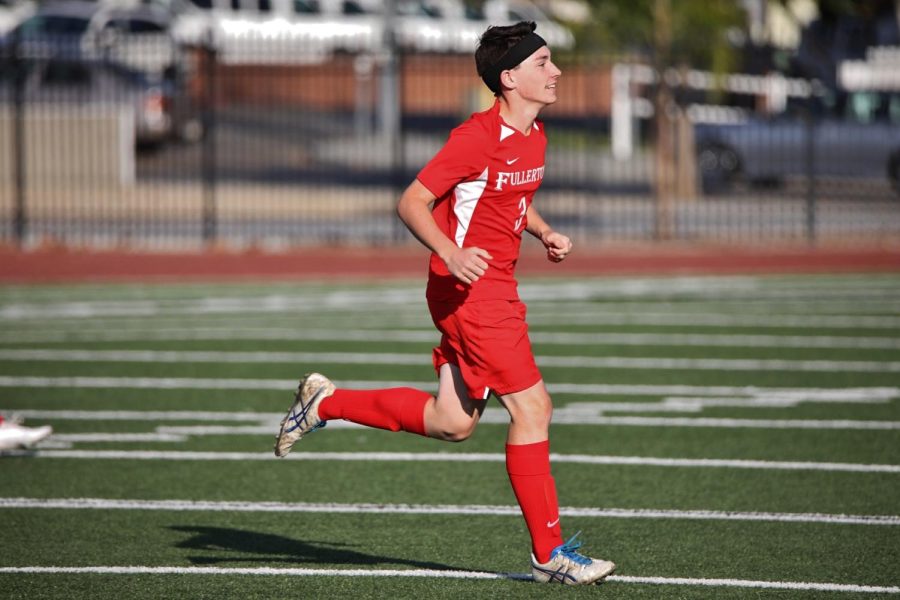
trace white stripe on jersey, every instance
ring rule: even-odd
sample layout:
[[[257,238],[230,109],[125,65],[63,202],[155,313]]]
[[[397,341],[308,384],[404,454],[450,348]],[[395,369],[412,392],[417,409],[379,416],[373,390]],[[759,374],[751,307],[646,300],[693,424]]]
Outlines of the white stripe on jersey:
[[[486,167],[479,177],[475,180],[462,183],[456,186],[455,191],[455,203],[453,209],[458,222],[455,236],[455,240],[458,247],[462,248],[465,237],[477,204],[482,196],[486,187],[488,178],[488,167]]]

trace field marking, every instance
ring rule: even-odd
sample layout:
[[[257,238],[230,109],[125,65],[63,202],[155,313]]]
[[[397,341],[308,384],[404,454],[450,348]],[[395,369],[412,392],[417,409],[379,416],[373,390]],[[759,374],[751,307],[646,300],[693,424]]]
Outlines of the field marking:
[[[760,278],[721,276],[704,277],[628,278],[597,278],[548,282],[531,279],[523,281],[519,287],[523,299],[529,302],[552,301],[577,301],[631,299],[716,299],[744,301],[748,299],[779,300],[867,299],[880,296],[887,300],[897,288],[895,280],[887,279],[875,282],[836,281],[813,285],[789,285]],[[172,291],[160,294],[157,288],[147,288],[151,293],[143,293],[132,287],[127,295],[115,297],[116,286],[108,286],[112,293],[82,294],[81,298],[72,300],[77,291],[70,288],[59,294],[20,294],[10,306],[46,304],[59,310],[95,305],[110,307],[131,303],[163,310],[169,308],[224,308],[290,307],[318,303],[328,306],[361,306],[373,300],[379,303],[415,302],[422,300],[423,290],[420,285],[377,286],[363,285],[330,285],[324,282],[312,288],[297,286],[292,288],[269,286],[269,293],[260,293],[259,287],[239,289],[237,294],[227,287],[182,288],[194,293],[187,295],[174,286]]]
[[[185,328],[133,329],[61,330],[0,333],[0,343],[96,342],[101,341],[188,341],[219,340],[351,341],[413,343],[437,343],[440,335],[433,329],[399,330],[365,329],[251,328],[245,327],[231,328],[187,327]],[[888,337],[814,336],[778,335],[709,334],[532,332],[528,335],[534,343],[550,345],[627,346],[751,347],[757,348],[900,349],[900,339]]]
[[[717,459],[557,454],[553,453],[549,456],[554,464],[582,464],[612,466],[643,466],[673,468],[716,468],[867,473],[900,473],[900,465],[796,461],[777,461],[738,459]],[[31,457],[43,459],[85,459],[187,461],[277,461],[270,452],[159,451],[151,450],[89,450],[43,449],[39,448],[34,450],[13,450],[0,452],[0,455]],[[392,462],[501,463],[507,460],[504,453],[421,452],[295,452],[281,460],[361,462],[371,461]]]
[[[701,314],[663,313],[591,313],[559,314],[560,307],[556,305],[554,313],[531,310],[529,316],[532,326],[551,325],[647,326],[713,327],[791,328],[796,329],[873,329],[881,331],[888,329],[900,329],[900,318],[891,316],[839,315],[811,315],[807,313],[794,315],[778,314],[738,314],[705,312]],[[315,318],[317,325],[332,320],[348,327],[382,328],[388,318],[368,316],[369,312],[363,314],[357,311],[333,314],[300,314],[290,319],[264,318],[254,314],[240,313],[240,322],[247,323],[259,320],[268,325],[281,323],[286,327],[301,328],[308,324],[304,319]],[[199,321],[221,320],[228,324],[236,322],[236,314],[222,315],[216,313],[181,319],[163,319],[152,316],[130,315],[107,315],[101,314],[60,318],[75,325],[89,321],[112,322],[118,325],[131,322],[146,326],[149,318],[160,324],[196,326]],[[390,314],[390,323],[395,326],[423,327],[431,324],[427,312],[415,313],[413,308],[412,314]],[[28,317],[37,320],[39,325],[46,325],[46,316]],[[26,317],[16,317],[14,321],[22,320]]]
[[[532,580],[529,574],[425,569],[320,569],[259,567],[251,568],[148,566],[103,566],[71,567],[22,566],[18,567],[0,567],[0,574],[89,574],[122,575],[225,575],[339,577],[413,577],[494,580],[501,579],[527,581]],[[814,582],[762,581],[734,579],[680,578],[613,575],[604,580],[609,583],[746,588],[753,589],[779,589],[801,591],[814,591],[860,593],[900,593],[900,587]]]
[[[866,398],[889,399],[900,397],[900,388],[887,386],[871,387],[834,388],[672,385],[634,384],[574,384],[549,382],[548,387],[552,394],[667,396],[722,396],[832,398],[845,397],[852,401]],[[100,377],[84,377],[0,376],[0,387],[13,387],[147,389],[267,390],[292,391],[296,389],[298,380],[210,378]],[[389,387],[435,388],[438,380],[346,380],[334,379],[337,386],[355,389],[375,389]]]
[[[520,283],[520,291],[529,297],[545,296],[551,298],[589,295],[593,297],[680,296],[688,292],[706,296],[712,292],[745,298],[748,294],[800,296],[827,294],[852,295],[881,293],[886,295],[899,288],[896,274],[844,273],[792,276],[756,274],[652,276],[626,275],[607,275],[588,279],[529,276]],[[9,285],[3,291],[3,295],[27,302],[34,299],[71,301],[76,292],[83,298],[102,300],[127,300],[136,299],[175,300],[188,298],[211,297],[256,298],[260,293],[261,283],[223,282],[153,283],[125,282],[109,284],[96,282],[54,286]],[[360,292],[375,293],[385,291],[422,294],[421,276],[413,276],[385,286],[368,282],[362,284],[315,279],[301,284],[281,281],[262,282],[269,295],[278,294],[291,296],[320,297],[326,294]]]
[[[193,351],[113,350],[99,350],[1,349],[0,360],[17,361],[124,362],[151,363],[190,363],[345,364],[431,365],[430,356],[424,353],[300,352]],[[892,373],[900,372],[900,361],[779,360],[775,359],[726,359],[704,358],[699,359],[573,356],[543,356],[535,357],[542,367],[637,369],[652,369],[741,371],[863,372]]]
[[[753,419],[658,417],[627,416],[613,417],[587,414],[581,409],[569,410],[563,407],[554,410],[553,425],[588,425],[654,427],[679,427],[775,429],[892,431],[900,429],[900,421],[837,420],[767,419]],[[144,421],[167,420],[182,421],[186,420],[219,421],[249,420],[263,423],[270,427],[285,415],[281,413],[235,413],[192,411],[114,411],[37,410],[25,409],[14,413],[30,419],[77,420],[125,420]],[[479,422],[486,424],[506,424],[510,421],[504,410],[491,408],[486,410]],[[334,421],[332,427],[359,427],[349,422]],[[244,430],[240,434],[261,433],[261,430]],[[222,431],[215,434],[236,433],[232,428],[229,432]],[[194,435],[203,435],[199,429]]]
[[[521,516],[521,509],[517,506],[479,505],[431,505],[409,504],[271,502],[112,499],[96,498],[46,498],[0,497],[0,509],[24,508],[75,509],[226,512],[262,512],[362,514],[439,515],[468,515]],[[559,514],[564,517],[692,520],[805,523],[880,526],[900,526],[900,515],[861,515],[810,513],[786,513],[698,510],[635,509],[583,507],[559,507]]]
[[[585,425],[653,427],[678,427],[775,429],[892,431],[900,429],[899,421],[779,419],[748,419],[691,417],[604,416],[586,412],[580,405],[571,410],[563,407],[554,410],[553,425]],[[23,417],[35,419],[70,420],[133,420],[137,421],[170,420],[229,421],[246,419],[270,426],[282,417],[283,413],[231,413],[196,411],[110,411],[42,410],[25,409],[15,412]],[[485,412],[479,422],[487,424],[508,424],[509,420],[507,413],[501,409],[489,408]],[[331,426],[350,427],[355,425],[337,420]]]
[[[0,306],[0,318],[15,318],[25,316],[84,316],[98,313],[153,314],[177,312],[193,314],[228,311],[267,312],[278,311],[339,309],[386,306],[395,306],[399,303],[421,302],[423,294],[420,286],[379,288],[367,287],[322,288],[311,292],[301,290],[258,295],[206,295],[191,297],[172,295],[168,297],[71,300],[70,296],[61,301],[39,304],[23,302]],[[631,278],[615,280],[562,281],[553,283],[525,282],[521,285],[522,298],[529,302],[551,300],[555,302],[620,298],[681,298],[689,295],[690,299],[726,298],[795,299],[813,298],[864,299],[877,292],[865,287],[841,285],[799,290],[760,286],[763,280],[737,277],[676,277],[667,279],[664,286],[652,278]]]
[[[94,443],[98,442],[109,443],[150,442],[171,443],[183,443],[189,441],[189,436],[183,433],[164,431],[158,431],[151,433],[110,433],[106,432],[100,433],[55,433],[46,441],[42,443],[49,447],[69,447],[74,443]]]
[[[661,326],[781,328],[806,328],[895,329],[900,328],[900,318],[891,316],[798,315],[743,315],[706,313],[698,315],[687,315],[666,313],[618,314],[568,314],[551,313],[543,314],[534,311],[529,318],[532,325],[626,325]]]
[[[196,325],[198,318],[227,316],[231,323],[238,315],[244,323],[258,315],[293,313],[299,318],[339,319],[342,324],[350,323],[356,325],[370,323],[377,327],[384,327],[386,316],[358,318],[361,309],[367,312],[390,311],[390,323],[422,325],[430,323],[423,300],[404,304],[422,312],[411,322],[407,315],[396,316],[397,302],[381,304],[372,298],[358,304],[332,304],[292,300],[282,303],[269,298],[257,298],[257,302],[239,303],[210,299],[191,308],[164,310],[150,302],[114,303],[78,302],[44,306],[24,304],[0,306],[0,320],[15,321],[37,320],[43,326],[48,319],[83,321],[99,319],[136,319],[145,326],[149,318],[160,321],[157,317],[186,316],[185,324]],[[893,329],[900,329],[900,318],[892,315],[774,314],[738,314],[706,311],[700,314],[643,311],[634,313],[591,311],[585,310],[561,312],[557,301],[552,308],[544,309],[540,302],[531,302],[529,313],[533,325],[583,324],[588,325],[653,325],[658,326],[723,327]]]
[[[768,294],[731,296],[719,293],[688,297],[675,295],[639,298],[626,294],[603,295],[594,293],[577,297],[558,297],[556,288],[547,293],[534,294],[523,284],[519,289],[523,300],[532,311],[552,313],[558,310],[561,302],[574,311],[585,313],[610,314],[628,312],[638,312],[690,314],[694,312],[728,314],[758,314],[839,315],[843,316],[898,313],[896,297],[900,286],[880,288],[868,286],[857,294],[838,293],[830,294],[817,290],[801,294]],[[207,306],[218,305],[218,309],[204,311],[212,315],[223,314],[226,296],[151,298],[148,294],[133,298],[84,297],[74,300],[70,290],[67,296],[55,299],[41,298],[3,298],[0,292],[0,308],[8,306],[10,315],[27,317],[37,311],[63,314],[63,319],[86,312],[97,313],[109,308],[114,311],[138,302],[141,309],[146,309],[148,301],[156,303],[157,315],[150,315],[155,319],[167,318],[170,309],[201,302]],[[346,303],[327,308],[324,303],[329,302],[322,294],[316,295],[287,293],[292,303],[302,302],[304,306],[314,306],[318,309],[356,311],[362,303],[367,308],[389,310],[379,293],[362,296],[356,306]],[[421,288],[404,290],[401,300],[403,304],[424,307]],[[255,294],[239,298],[231,296],[232,300],[251,302],[255,299],[271,302],[272,295]],[[231,309],[242,310],[241,305],[230,301]],[[287,302],[281,301],[287,310],[291,308]],[[245,316],[254,315],[252,308]]]

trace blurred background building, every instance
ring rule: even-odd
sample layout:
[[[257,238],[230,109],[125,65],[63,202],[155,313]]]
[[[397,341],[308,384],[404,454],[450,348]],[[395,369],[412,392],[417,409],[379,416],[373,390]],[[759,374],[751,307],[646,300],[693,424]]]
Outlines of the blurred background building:
[[[283,247],[314,244],[399,244],[411,239],[392,212],[397,196],[444,141],[451,127],[493,100],[475,73],[472,52],[486,26],[533,19],[564,70],[560,101],[543,113],[550,135],[546,177],[539,199],[545,216],[583,243],[640,240],[722,241],[739,243],[895,241],[900,233],[900,12],[897,0],[329,0],[53,0],[1,0],[0,9],[0,240],[25,247],[48,243],[124,248]]]

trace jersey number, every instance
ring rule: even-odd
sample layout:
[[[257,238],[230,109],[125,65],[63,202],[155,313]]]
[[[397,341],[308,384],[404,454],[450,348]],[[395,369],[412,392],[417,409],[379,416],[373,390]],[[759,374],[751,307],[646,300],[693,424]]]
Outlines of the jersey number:
[[[523,196],[520,200],[518,205],[520,212],[518,217],[515,222],[514,227],[514,232],[519,232],[523,224],[527,210],[527,204],[526,197]]]

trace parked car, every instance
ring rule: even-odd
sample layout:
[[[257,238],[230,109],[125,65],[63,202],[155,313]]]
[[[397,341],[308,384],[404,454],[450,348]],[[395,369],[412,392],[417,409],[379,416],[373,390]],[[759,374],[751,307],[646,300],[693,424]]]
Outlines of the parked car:
[[[23,103],[29,110],[39,107],[51,107],[55,110],[88,106],[104,107],[125,105],[132,108],[134,113],[135,140],[140,147],[153,146],[172,139],[195,141],[201,137],[203,132],[201,116],[184,90],[180,89],[169,72],[161,76],[129,69],[117,63],[67,60],[54,58],[49,60],[27,60],[22,62],[25,74],[21,81]],[[0,75],[0,102],[8,104],[14,101],[14,65],[6,60]]]
[[[537,31],[553,49],[572,49],[575,43],[574,36],[569,29],[552,20],[536,6],[527,0],[487,0],[480,9],[459,0],[398,0],[398,41],[402,46],[412,50],[454,53],[474,53],[479,38],[489,25],[509,25],[523,20],[534,21],[537,26]]]
[[[750,183],[765,182],[778,182],[790,176],[805,176],[808,171],[809,136],[812,131],[812,173],[818,177],[887,179],[900,195],[900,94],[880,94],[868,92],[858,92],[847,97],[846,110],[838,114],[833,112],[814,118],[812,125],[794,110],[769,119],[755,118],[736,124],[699,124],[695,126],[695,140],[699,170],[703,189],[708,192],[722,191],[739,181]]]
[[[338,52],[375,53],[381,49],[385,36],[384,4],[382,0],[191,0],[193,10],[180,11],[172,24],[175,30],[201,30],[197,24],[198,14],[202,15],[223,60],[232,63],[276,62],[280,63],[321,62]],[[527,0],[487,0],[483,10],[475,11],[461,0],[396,0],[395,39],[401,48],[415,52],[472,53],[479,37],[488,26],[510,24],[520,20],[535,20],[539,26],[537,30],[553,48],[568,49],[574,47],[574,36],[567,28],[553,21]]]
[[[4,35],[15,27],[23,20],[31,15],[36,9],[36,4],[31,0],[0,0],[0,35]]]
[[[102,58],[117,61],[130,68],[152,72],[161,72],[177,61],[177,44],[170,34],[171,16],[165,9],[155,5],[139,5],[131,7],[121,7],[80,0],[56,0],[44,4],[4,35],[0,44],[7,48],[18,39],[20,56],[37,59],[59,58],[97,60]]]

